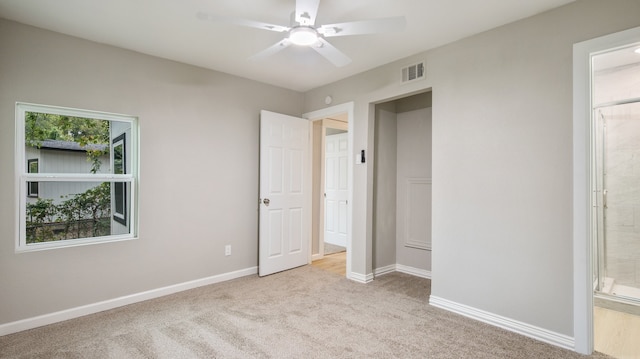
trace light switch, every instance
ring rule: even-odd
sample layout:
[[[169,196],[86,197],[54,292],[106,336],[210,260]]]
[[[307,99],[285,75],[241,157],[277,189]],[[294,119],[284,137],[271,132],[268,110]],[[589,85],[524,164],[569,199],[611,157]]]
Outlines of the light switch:
[[[366,163],[365,162],[365,150],[361,150],[360,152],[356,154],[356,159],[355,163],[358,164]]]

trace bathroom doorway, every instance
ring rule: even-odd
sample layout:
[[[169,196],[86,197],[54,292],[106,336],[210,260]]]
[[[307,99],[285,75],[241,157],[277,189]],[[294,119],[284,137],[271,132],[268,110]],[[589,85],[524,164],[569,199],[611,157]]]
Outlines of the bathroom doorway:
[[[636,45],[620,48],[593,56],[592,84],[593,124],[592,160],[595,210],[594,232],[594,284],[596,296],[630,304],[640,305],[640,52],[640,45]]]
[[[592,106],[591,137],[592,228],[591,233],[592,243],[594,342],[595,350],[617,357],[637,357],[640,353],[640,343],[636,340],[640,326],[640,42],[593,54],[591,58],[591,102]]]

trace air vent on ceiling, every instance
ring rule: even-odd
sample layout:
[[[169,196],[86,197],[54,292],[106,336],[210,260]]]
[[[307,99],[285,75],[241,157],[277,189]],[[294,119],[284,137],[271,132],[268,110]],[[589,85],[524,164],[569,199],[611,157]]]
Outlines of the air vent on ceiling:
[[[425,65],[424,61],[419,63],[413,64],[406,67],[402,68],[402,83],[404,83],[422,79],[424,79],[425,75]]]

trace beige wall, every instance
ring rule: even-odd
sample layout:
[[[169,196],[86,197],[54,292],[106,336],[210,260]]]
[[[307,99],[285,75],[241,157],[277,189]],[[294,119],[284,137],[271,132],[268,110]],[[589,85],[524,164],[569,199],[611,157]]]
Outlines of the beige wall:
[[[257,227],[259,111],[263,109],[298,116],[302,114],[303,94],[228,75],[181,64],[0,20],[0,184],[0,325],[14,321],[184,282],[257,266]],[[134,115],[139,117],[140,133],[140,185],[139,240],[16,254],[14,250],[16,215],[14,165],[15,101],[28,102]],[[224,257],[225,244],[232,244],[232,256]]]
[[[573,332],[572,173],[572,47],[574,43],[640,25],[640,0],[582,0],[560,8],[465,39],[434,50],[418,54],[344,80],[308,92],[305,97],[305,112],[323,108],[324,96],[331,95],[336,103],[354,102],[354,151],[373,148],[374,104],[429,88],[433,89],[433,281],[432,294],[444,299],[571,337]],[[354,167],[352,270],[363,275],[371,273],[373,166],[368,165]],[[404,85],[398,83],[400,67],[426,59],[426,80]]]

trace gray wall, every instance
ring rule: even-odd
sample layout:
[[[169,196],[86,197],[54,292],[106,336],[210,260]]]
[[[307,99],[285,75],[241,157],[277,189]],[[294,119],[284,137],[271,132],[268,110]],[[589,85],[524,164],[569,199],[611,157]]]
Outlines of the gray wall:
[[[572,169],[572,47],[574,43],[640,25],[640,0],[582,0],[433,50],[415,55],[353,77],[308,92],[305,97],[305,112],[324,108],[324,97],[330,93],[336,103],[354,102],[354,150],[373,148],[374,104],[430,88],[433,92],[433,219],[432,295],[569,336],[573,336]],[[362,274],[371,274],[373,169],[370,162],[354,167],[352,271]],[[404,85],[398,83],[400,67],[426,59],[426,80]]]
[[[231,76],[78,39],[0,19],[0,169],[0,324],[6,323],[175,284],[257,266],[257,227],[259,111],[263,109],[298,116],[302,114],[303,94]],[[16,215],[14,165],[15,101],[20,101],[134,115],[139,117],[140,133],[140,217],[139,240],[16,254],[14,250]],[[224,244],[233,245],[232,256],[224,257]]]
[[[378,269],[396,264],[396,213],[397,163],[397,115],[395,111],[395,104],[392,103],[386,106],[377,106],[376,112],[375,133],[376,138],[375,153],[373,157],[375,170],[373,197],[374,208],[373,219],[373,268]]]
[[[431,271],[431,249],[417,247],[412,243],[408,243],[408,239],[415,239],[431,244],[431,202],[430,197],[415,196],[415,191],[413,196],[414,205],[408,204],[409,179],[432,180],[432,108],[423,108],[397,113],[397,193],[396,206],[397,210],[396,249],[397,264],[427,271]],[[408,220],[420,222],[425,227],[412,229],[405,224]],[[432,187],[426,184],[421,184],[420,187]],[[414,210],[410,211],[411,206]]]

